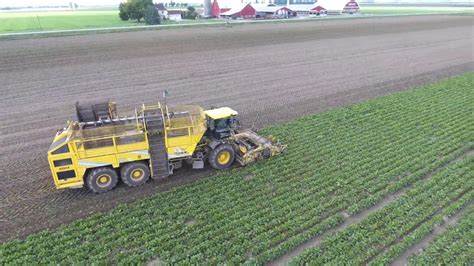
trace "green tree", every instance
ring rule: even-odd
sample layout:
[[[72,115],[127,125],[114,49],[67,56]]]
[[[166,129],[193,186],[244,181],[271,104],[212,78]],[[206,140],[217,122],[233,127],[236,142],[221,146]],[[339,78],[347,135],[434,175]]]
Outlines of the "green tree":
[[[128,11],[127,7],[127,3],[120,3],[119,8],[119,16],[122,21],[128,21],[129,19]]]
[[[143,18],[144,12],[144,6],[141,5],[140,0],[128,0],[127,2],[129,13],[129,15],[130,19],[135,20],[137,20],[139,23],[142,18]]]
[[[144,15],[144,19],[147,25],[155,25],[160,24],[160,17],[158,13],[158,10],[152,5],[148,5],[145,10]]]
[[[198,15],[193,6],[189,6],[188,5],[187,10],[185,14],[185,17],[188,19],[196,19],[197,15]]]
[[[153,0],[127,0],[127,2],[125,3],[121,3],[119,6],[119,10],[122,12],[118,14],[123,21],[128,15],[128,18],[132,20],[136,20],[139,22],[144,16],[146,7],[151,5],[152,7],[153,5]]]

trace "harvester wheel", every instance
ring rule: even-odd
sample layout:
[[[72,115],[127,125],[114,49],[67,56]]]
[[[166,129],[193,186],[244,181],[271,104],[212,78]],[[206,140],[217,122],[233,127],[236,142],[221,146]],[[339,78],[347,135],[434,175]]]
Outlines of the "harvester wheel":
[[[122,166],[121,169],[121,178],[123,182],[129,186],[137,187],[147,182],[150,177],[150,172],[149,168],[147,164],[143,162],[132,162],[134,163],[129,163]]]
[[[97,193],[101,193],[106,192],[114,188],[117,184],[118,180],[118,176],[115,170],[111,168],[107,167],[98,167],[89,172],[86,180],[88,187],[93,191]]]
[[[216,169],[222,170],[230,167],[234,161],[235,157],[235,152],[231,144],[222,144],[213,149],[212,149],[209,155],[209,162],[211,166],[212,167]]]

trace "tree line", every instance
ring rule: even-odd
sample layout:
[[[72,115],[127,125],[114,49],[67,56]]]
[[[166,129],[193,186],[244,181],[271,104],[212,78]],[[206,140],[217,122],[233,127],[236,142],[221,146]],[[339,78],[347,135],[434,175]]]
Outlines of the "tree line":
[[[145,23],[149,25],[153,25],[160,24],[162,18],[158,12],[158,10],[153,3],[153,0],[128,0],[119,4],[119,16],[121,20],[125,21],[132,20],[136,20],[139,22],[144,18]],[[187,10],[182,12],[182,18],[189,19],[196,19],[198,15],[193,6],[190,6],[186,3],[180,3],[172,2],[168,4],[159,4],[159,5],[171,7],[187,7]]]

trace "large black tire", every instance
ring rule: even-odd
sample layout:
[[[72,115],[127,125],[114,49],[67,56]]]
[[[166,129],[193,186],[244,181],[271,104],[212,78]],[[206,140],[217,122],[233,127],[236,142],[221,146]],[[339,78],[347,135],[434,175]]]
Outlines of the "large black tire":
[[[233,147],[229,144],[222,144],[211,150],[208,159],[210,164],[212,168],[220,170],[226,169],[230,167],[234,161],[235,157],[235,152]]]
[[[121,166],[121,180],[126,184],[129,186],[136,187],[142,185],[148,181],[150,177],[150,171],[149,167],[146,163],[142,162],[132,162]]]
[[[114,188],[117,184],[118,180],[118,176],[115,170],[109,167],[101,167],[93,169],[89,172],[86,179],[88,187],[93,191],[97,193],[101,193],[106,192]]]

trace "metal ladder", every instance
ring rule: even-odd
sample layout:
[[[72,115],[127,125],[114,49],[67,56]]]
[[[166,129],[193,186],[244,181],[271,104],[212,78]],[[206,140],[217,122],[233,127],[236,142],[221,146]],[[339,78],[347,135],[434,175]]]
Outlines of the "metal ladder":
[[[150,164],[152,176],[153,179],[161,179],[165,178],[170,175],[170,167],[168,159],[167,151],[165,143],[164,130],[164,123],[163,119],[162,110],[158,108],[154,109],[147,109],[143,110],[144,119],[147,130],[147,134],[148,138],[149,146]]]

